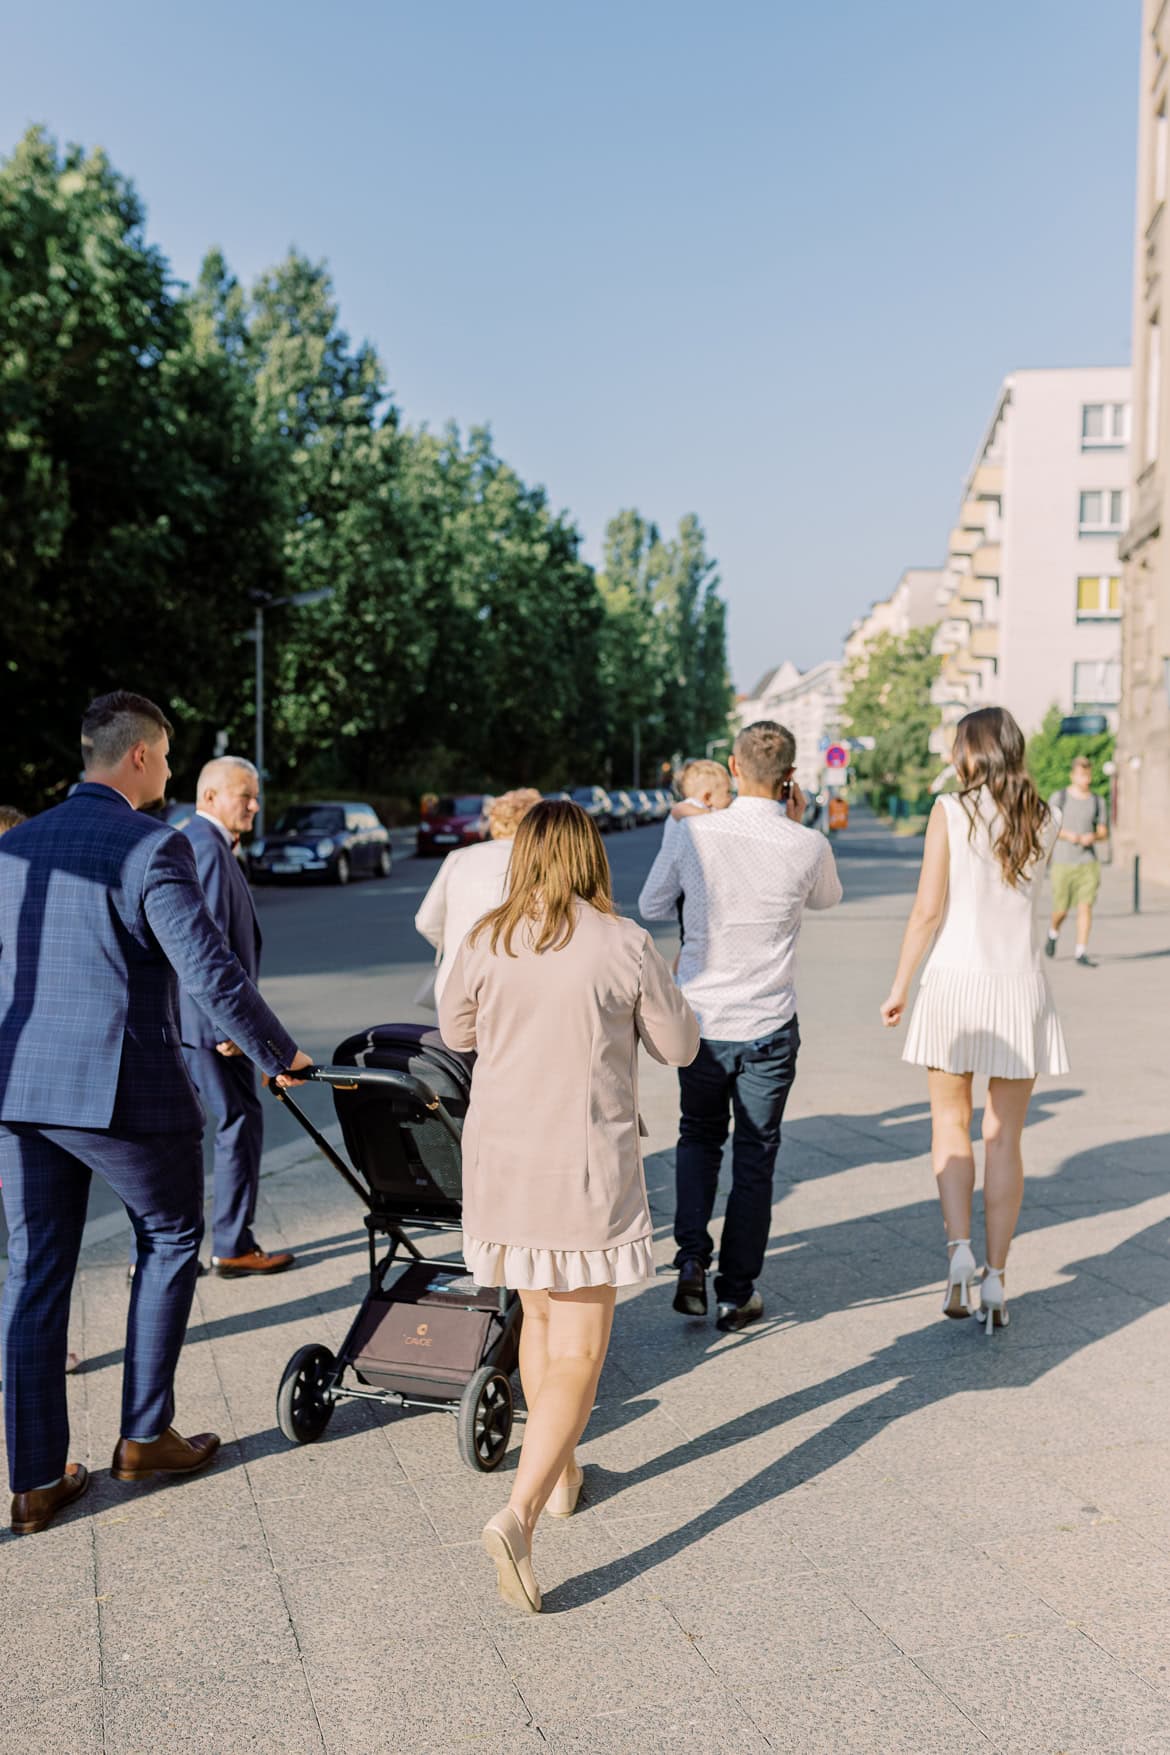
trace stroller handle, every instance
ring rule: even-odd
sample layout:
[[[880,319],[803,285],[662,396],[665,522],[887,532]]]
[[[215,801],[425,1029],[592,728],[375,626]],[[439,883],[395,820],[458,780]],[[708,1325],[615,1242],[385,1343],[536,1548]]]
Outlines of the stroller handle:
[[[329,1065],[315,1065],[301,1070],[298,1076],[308,1082],[325,1083],[337,1089],[356,1089],[363,1086],[395,1090],[412,1098],[436,1117],[457,1142],[462,1132],[447,1112],[435,1091],[422,1080],[411,1074],[385,1068],[370,1068]]]

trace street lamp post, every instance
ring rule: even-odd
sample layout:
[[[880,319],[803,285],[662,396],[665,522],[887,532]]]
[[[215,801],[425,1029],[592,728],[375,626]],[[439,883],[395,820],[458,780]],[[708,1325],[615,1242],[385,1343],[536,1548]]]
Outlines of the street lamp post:
[[[264,834],[265,822],[264,711],[264,615],[266,610],[286,606],[306,606],[328,600],[334,595],[333,588],[325,587],[282,597],[256,596],[254,625],[251,635],[255,645],[255,669],[254,676],[255,698],[255,764],[260,783],[259,806],[253,826],[254,833],[257,838]]]

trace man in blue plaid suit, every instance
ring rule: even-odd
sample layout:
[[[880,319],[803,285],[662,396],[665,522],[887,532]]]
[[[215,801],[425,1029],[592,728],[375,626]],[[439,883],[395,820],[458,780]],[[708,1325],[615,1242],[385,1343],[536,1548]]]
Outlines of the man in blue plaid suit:
[[[170,724],[146,698],[121,692],[93,701],[81,724],[86,779],[63,803],[11,831],[0,842],[0,1179],[9,1231],[9,1266],[2,1313],[5,1418],[15,1534],[37,1532],[86,1488],[86,1469],[67,1460],[66,1346],[70,1296],[84,1225],[90,1176],[96,1170],[124,1201],[136,1234],[137,1263],[128,1312],[121,1427],[111,1472],[121,1480],[192,1472],[208,1464],[220,1444],[214,1433],[187,1439],[174,1430],[173,1380],[193,1296],[202,1230],[202,1112],[179,1046],[178,982],[248,1056],[282,1084],[309,1063],[258,993],[206,908],[189,840],[141,811],[165,793]]]
[[[263,1116],[252,1063],[183,987],[180,994],[180,1031],[186,1065],[214,1122],[214,1200],[212,1220],[212,1272],[226,1277],[282,1272],[294,1263],[290,1251],[268,1252],[259,1247],[252,1227],[257,1197],[263,1139]],[[259,777],[253,763],[226,754],[206,763],[196,787],[197,813],[182,828],[194,849],[198,874],[208,907],[251,980],[258,981],[262,937],[249,885],[233,850],[242,834],[250,829],[259,807]]]

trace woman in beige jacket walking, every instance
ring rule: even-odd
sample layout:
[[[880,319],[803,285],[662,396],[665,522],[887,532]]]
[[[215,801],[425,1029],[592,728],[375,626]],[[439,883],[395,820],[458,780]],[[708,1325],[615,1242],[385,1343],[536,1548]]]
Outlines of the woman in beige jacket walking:
[[[477,1284],[513,1286],[523,1301],[520,1368],[529,1415],[509,1506],[486,1525],[483,1543],[496,1562],[502,1596],[534,1613],[542,1602],[531,1564],[532,1537],[541,1511],[569,1515],[582,1482],[573,1452],[588,1419],[608,1344],[616,1287],[653,1276],[652,1227],[642,1169],[637,1101],[637,1043],[665,1065],[688,1065],[699,1048],[699,1025],[647,932],[614,911],[608,864],[599,834],[585,811],[571,802],[541,802],[524,815],[514,841],[506,900],[471,929],[452,966],[439,1008],[440,1033],[451,1048],[478,1052],[463,1138],[464,1254]]]

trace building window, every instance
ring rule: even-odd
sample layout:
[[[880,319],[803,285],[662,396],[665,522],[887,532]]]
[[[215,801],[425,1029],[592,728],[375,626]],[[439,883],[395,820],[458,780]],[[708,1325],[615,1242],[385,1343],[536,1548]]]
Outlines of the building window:
[[[1079,661],[1074,664],[1073,691],[1075,710],[1090,707],[1107,707],[1119,704],[1121,685],[1121,660],[1104,660]]]
[[[1076,613],[1077,621],[1116,618],[1120,616],[1120,576],[1079,576],[1077,580]]]
[[[1112,449],[1121,448],[1129,441],[1129,406],[1124,403],[1100,403],[1082,405],[1082,450]]]
[[[1125,495],[1123,490],[1098,489],[1081,491],[1079,498],[1079,531],[1081,535],[1119,535],[1124,527],[1125,511]]]

